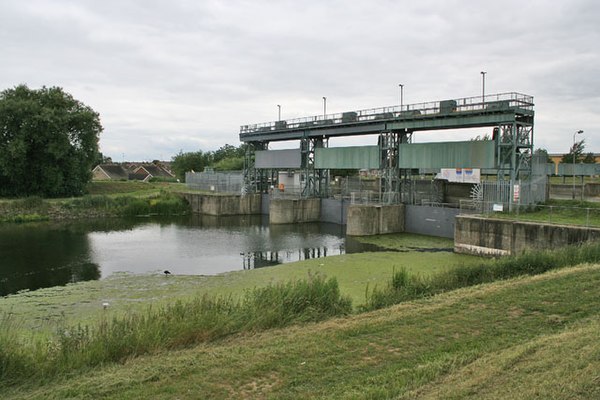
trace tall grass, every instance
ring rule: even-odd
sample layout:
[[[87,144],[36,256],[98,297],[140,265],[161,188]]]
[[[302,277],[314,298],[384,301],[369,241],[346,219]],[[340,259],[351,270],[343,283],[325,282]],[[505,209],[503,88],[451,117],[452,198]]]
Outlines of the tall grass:
[[[600,243],[587,243],[581,245],[564,247],[558,250],[534,251],[511,257],[505,257],[490,263],[458,266],[433,275],[426,276],[409,274],[404,268],[394,273],[387,287],[380,289],[376,288],[367,294],[367,303],[359,308],[364,311],[379,309],[404,301],[411,300],[469,286],[501,280],[523,275],[534,275],[543,273],[550,270],[585,263],[593,263],[600,262]]]
[[[319,321],[330,317],[350,314],[352,307],[350,299],[340,295],[337,280],[313,276],[306,280],[297,281],[249,290],[239,299],[228,297],[201,297],[185,303],[180,301],[157,309],[149,309],[143,313],[131,314],[120,318],[104,319],[95,326],[79,325],[60,329],[53,341],[28,340],[17,337],[13,319],[3,315],[0,331],[0,380],[8,384],[15,383],[34,377],[41,379],[48,378],[60,373],[112,362],[118,362],[128,358],[167,349],[173,349],[213,340],[237,333],[257,331],[311,321]]]
[[[114,197],[103,195],[87,195],[80,198],[71,200],[65,207],[80,210],[93,210],[112,211],[115,215],[126,216],[165,215],[179,215],[189,213],[189,204],[181,197],[165,191],[161,191],[158,195],[150,197],[138,197],[125,195]]]

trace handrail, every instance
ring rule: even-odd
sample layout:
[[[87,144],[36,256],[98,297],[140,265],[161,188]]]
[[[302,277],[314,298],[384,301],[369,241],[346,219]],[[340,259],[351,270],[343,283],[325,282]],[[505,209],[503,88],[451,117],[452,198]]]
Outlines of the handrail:
[[[305,128],[312,128],[369,122],[394,119],[404,120],[418,118],[435,114],[447,114],[461,112],[471,112],[475,111],[494,112],[517,108],[527,110],[533,110],[533,96],[514,92],[503,93],[448,100],[411,104],[401,106],[397,105],[346,112],[313,116],[254,124],[240,126],[240,136],[244,136],[279,131],[295,130]]]

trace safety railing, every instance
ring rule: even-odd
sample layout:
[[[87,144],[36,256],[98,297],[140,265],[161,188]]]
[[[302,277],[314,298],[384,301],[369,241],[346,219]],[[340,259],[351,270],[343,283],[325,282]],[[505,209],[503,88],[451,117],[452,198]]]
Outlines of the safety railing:
[[[448,100],[404,105],[399,105],[328,114],[254,124],[240,126],[240,136],[247,136],[263,134],[271,132],[315,128],[338,125],[374,122],[380,120],[389,120],[393,119],[402,120],[420,118],[437,114],[446,114],[466,112],[497,112],[510,109],[532,110],[534,105],[532,96],[513,92],[505,93]]]

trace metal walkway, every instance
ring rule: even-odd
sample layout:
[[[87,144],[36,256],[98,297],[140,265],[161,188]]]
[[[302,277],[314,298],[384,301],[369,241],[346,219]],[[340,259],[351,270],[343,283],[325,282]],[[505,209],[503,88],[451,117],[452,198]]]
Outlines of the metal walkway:
[[[277,121],[241,126],[239,137],[242,142],[265,142],[291,140],[309,137],[329,137],[377,134],[383,132],[406,131],[416,131],[495,126],[516,122],[533,123],[533,96],[512,92],[491,95],[466,98],[400,106],[393,106]]]

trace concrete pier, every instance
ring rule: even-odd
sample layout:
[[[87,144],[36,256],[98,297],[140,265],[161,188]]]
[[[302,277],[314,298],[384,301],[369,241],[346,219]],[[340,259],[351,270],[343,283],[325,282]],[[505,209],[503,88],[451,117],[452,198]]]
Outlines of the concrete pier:
[[[383,234],[404,232],[404,204],[398,204],[396,205],[350,205],[348,208],[347,227],[346,234],[350,236],[362,236]]]
[[[182,194],[190,205],[194,213],[219,216],[232,215],[246,215],[261,214],[261,194],[235,195],[210,195],[190,193]]]
[[[300,199],[271,199],[269,207],[269,220],[271,224],[287,224],[292,223],[315,222],[320,221],[321,213],[321,199],[317,198],[304,198]]]

